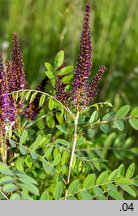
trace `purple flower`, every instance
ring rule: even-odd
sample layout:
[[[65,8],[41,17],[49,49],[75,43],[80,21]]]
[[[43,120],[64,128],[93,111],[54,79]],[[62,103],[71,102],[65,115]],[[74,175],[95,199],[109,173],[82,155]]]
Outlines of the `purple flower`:
[[[89,25],[90,15],[90,5],[91,4],[87,3],[85,9],[84,21],[81,38],[80,45],[80,53],[78,59],[78,63],[77,63],[74,77],[73,90],[73,98],[74,104],[78,106],[83,104],[84,102],[85,104],[85,100],[88,89],[88,78],[90,73],[91,65],[91,59],[92,47],[90,37],[90,29]]]
[[[95,76],[89,85],[88,91],[85,103],[85,106],[91,104],[89,103],[93,100],[96,93],[97,88],[98,84],[101,79],[103,75],[106,70],[106,67],[105,66],[101,66],[101,68],[100,68]]]
[[[57,77],[56,86],[56,97],[59,101],[65,105],[66,105],[68,104],[68,100],[70,96],[70,93],[65,90],[65,89],[67,85],[62,82],[61,80],[63,77],[64,76],[59,76]]]
[[[6,78],[6,74],[4,70],[2,59],[1,54],[0,57],[0,120],[1,124],[0,126],[4,131],[5,129],[6,121],[8,120],[9,116],[9,106],[8,91],[8,87]]]
[[[18,38],[16,33],[14,33],[13,36],[13,41],[12,58],[12,68],[13,76],[15,80],[16,84],[16,86],[14,85],[15,90],[19,90],[24,89],[25,83],[24,71],[24,67],[22,55],[20,49],[19,43],[18,42]]]

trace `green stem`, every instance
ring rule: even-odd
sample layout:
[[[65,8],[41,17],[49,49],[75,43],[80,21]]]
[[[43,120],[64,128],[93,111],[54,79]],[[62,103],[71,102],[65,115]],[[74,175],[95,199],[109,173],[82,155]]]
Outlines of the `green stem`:
[[[77,139],[77,131],[78,123],[79,113],[78,111],[74,120],[74,137],[73,135],[74,139],[73,137],[73,143],[71,151],[70,159],[69,163],[69,167],[67,179],[67,187],[69,185],[70,181],[71,174],[72,170],[73,160],[75,152]],[[66,189],[65,196],[65,200],[68,195],[68,189]]]

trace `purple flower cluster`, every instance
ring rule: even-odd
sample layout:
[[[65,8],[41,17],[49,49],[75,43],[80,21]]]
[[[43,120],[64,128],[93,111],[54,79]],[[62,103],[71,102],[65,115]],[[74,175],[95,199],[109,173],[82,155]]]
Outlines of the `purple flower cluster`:
[[[13,44],[12,55],[11,59],[7,62],[6,67],[6,69],[5,70],[3,65],[2,58],[0,55],[0,113],[1,123],[1,127],[5,127],[5,123],[3,123],[7,121],[12,122],[14,122],[16,118],[17,110],[20,107],[16,105],[14,97],[11,96],[13,95],[8,95],[8,93],[19,90],[24,89],[25,80],[24,75],[24,68],[23,63],[22,56],[19,45],[17,35],[15,32],[13,35]],[[19,100],[19,103],[21,108],[21,104]]]
[[[78,110],[90,104],[96,93],[96,89],[98,85],[98,83],[102,77],[102,76],[106,69],[104,66],[101,67],[94,78],[90,84],[89,82],[89,78],[91,67],[91,60],[92,48],[90,36],[90,29],[89,25],[90,13],[90,5],[91,4],[87,3],[85,9],[84,21],[81,38],[80,45],[80,53],[76,67],[74,78],[73,89],[72,88],[73,95],[73,99],[72,97],[75,106],[76,106]]]
[[[68,100],[70,96],[70,93],[66,91],[65,90],[65,89],[67,85],[62,82],[61,80],[63,77],[62,76],[58,76],[57,78],[56,85],[56,98],[60,101],[65,105],[69,104],[68,103]]]
[[[12,57],[11,62],[12,60],[12,66],[13,78],[14,78],[13,82],[15,82],[14,89],[15,87],[14,91],[17,90],[19,90],[24,89],[25,83],[24,71],[24,67],[22,55],[20,49],[19,43],[18,42],[18,38],[16,33],[14,33],[13,36],[13,42]]]
[[[9,116],[9,105],[8,90],[8,86],[6,77],[6,73],[5,73],[2,60],[2,56],[0,54],[0,116],[1,122],[3,122],[2,126],[1,124],[0,126],[4,131],[5,127],[5,123]]]
[[[78,59],[78,63],[77,63],[74,77],[73,90],[73,100],[75,105],[83,104],[85,100],[88,89],[88,78],[90,73],[91,63],[91,57],[92,47],[90,37],[90,29],[89,25],[90,15],[90,5],[91,4],[87,3],[85,9],[84,21],[81,38],[80,45],[80,53]]]

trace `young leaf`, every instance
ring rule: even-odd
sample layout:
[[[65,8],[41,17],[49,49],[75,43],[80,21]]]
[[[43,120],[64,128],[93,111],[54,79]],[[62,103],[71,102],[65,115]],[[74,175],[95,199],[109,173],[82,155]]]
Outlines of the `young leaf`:
[[[31,104],[34,100],[38,92],[34,92],[31,96],[30,101]]]
[[[48,105],[50,111],[51,110],[52,110],[54,106],[54,100],[51,98],[50,97]]]
[[[26,98],[25,96],[26,102],[29,98],[31,93],[31,91],[28,91],[26,94]]]
[[[77,190],[78,190],[79,184],[79,179],[74,180],[69,186],[68,191],[69,194],[74,195]]]
[[[45,100],[45,96],[46,97],[43,93],[42,96],[40,98],[39,103],[39,107],[40,107],[44,104]]]
[[[66,76],[61,79],[61,80],[64,84],[68,84],[71,83],[72,79],[73,79],[73,75],[66,75]]]
[[[133,163],[135,162],[131,163],[126,172],[126,178],[131,178],[133,176],[135,169],[135,163]]]
[[[64,59],[64,51],[62,50],[58,52],[55,58],[54,62],[54,66],[56,69],[60,67],[63,63]]]
[[[95,174],[89,174],[85,179],[83,183],[83,188],[85,189],[89,188],[93,186],[96,178]]]
[[[116,118],[121,119],[119,118],[124,118],[128,113],[130,109],[130,105],[126,105],[122,107],[117,111],[116,116]]]
[[[130,118],[129,121],[130,125],[136,130],[138,130],[138,119],[134,118]]]
[[[59,200],[61,198],[62,192],[62,182],[58,182],[55,187],[53,194],[53,196],[55,200]]]
[[[57,75],[64,75],[71,72],[73,70],[74,66],[67,66],[63,68],[57,72]]]
[[[118,200],[124,200],[124,199],[121,193],[117,191],[113,190],[112,192],[112,190],[108,192],[108,195],[112,197],[113,199]]]
[[[51,80],[53,80],[55,78],[53,73],[50,71],[45,71],[46,76]]]
[[[15,175],[13,173],[5,163],[0,162],[0,173],[10,176],[11,176]]]

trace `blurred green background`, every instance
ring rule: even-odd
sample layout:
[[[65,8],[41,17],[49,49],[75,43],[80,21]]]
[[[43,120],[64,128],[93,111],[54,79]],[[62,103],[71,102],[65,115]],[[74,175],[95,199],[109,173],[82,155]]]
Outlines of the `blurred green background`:
[[[52,62],[55,55],[60,49],[64,49],[65,53],[66,64],[70,65],[75,64],[79,48],[79,43],[82,25],[83,14],[85,1],[81,0],[4,0],[0,0],[0,46],[5,55],[9,53],[10,48],[10,44],[4,42],[11,42],[13,31],[18,33],[24,57],[26,76],[29,83],[34,88],[40,80],[41,81],[44,76],[44,62],[47,61]],[[94,75],[101,64],[103,64],[108,68],[108,70],[101,84],[99,98],[96,100],[109,100],[116,105],[116,110],[121,104],[128,103],[135,105],[138,94],[137,88],[138,78],[138,29],[137,25],[138,21],[138,0],[127,0],[123,1],[117,0],[90,0],[92,6],[91,29],[91,33],[93,45],[93,55],[92,59],[93,65],[92,71]]]

